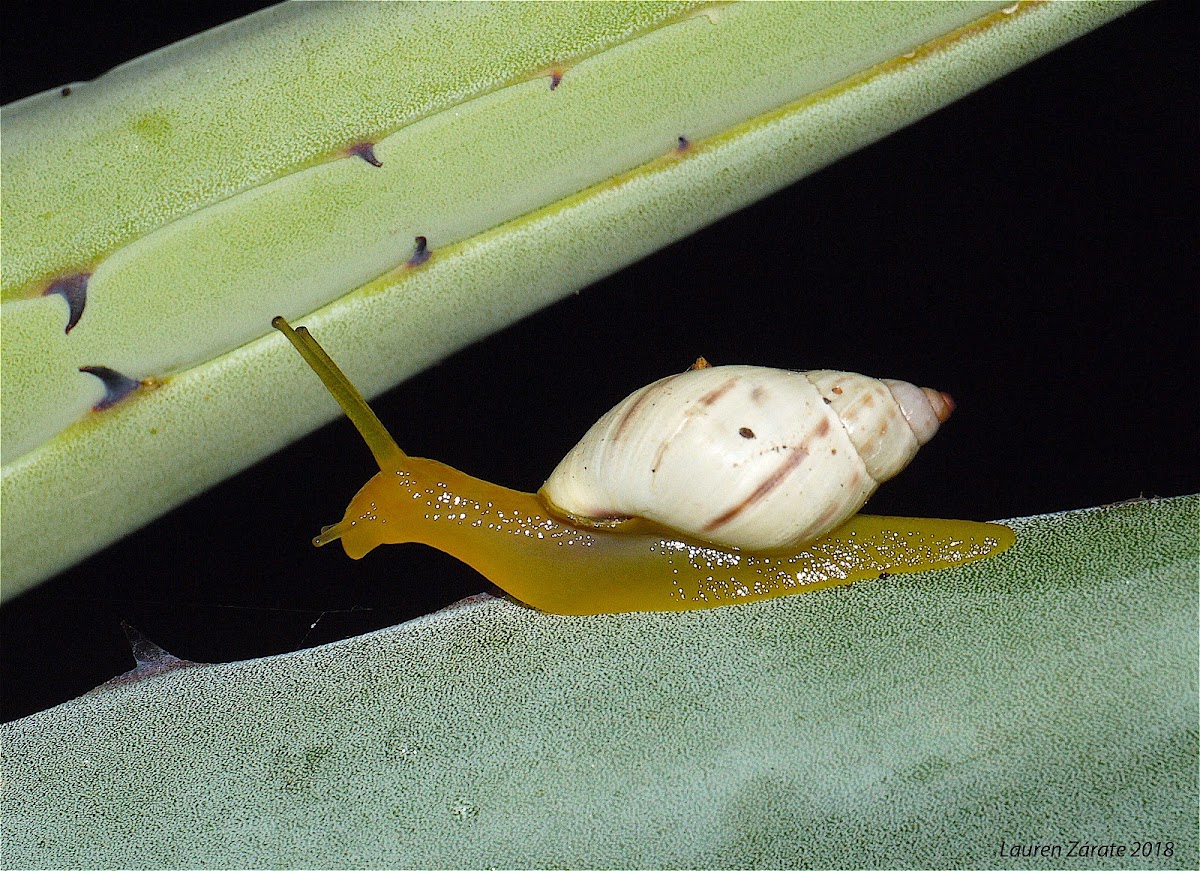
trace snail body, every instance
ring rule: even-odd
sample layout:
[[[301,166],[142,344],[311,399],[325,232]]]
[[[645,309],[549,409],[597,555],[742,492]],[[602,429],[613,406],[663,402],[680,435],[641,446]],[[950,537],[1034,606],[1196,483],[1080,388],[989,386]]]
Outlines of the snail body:
[[[431,459],[409,457],[397,446],[366,402],[303,327],[293,331],[281,317],[272,321],[309,362],[365,438],[381,469],[354,497],[342,520],[313,539],[318,546],[340,539],[347,554],[357,560],[380,544],[422,542],[466,562],[514,598],[544,611],[568,615],[694,609],[758,600],[896,573],[947,567],[997,554],[1012,544],[1013,532],[1002,525],[962,521],[853,515],[879,483],[903,468],[953,407],[942,393],[847,373],[824,372],[795,373],[753,367],[709,367],[664,379],[633,394],[602,418],[557,468],[537,495],[485,482]]]

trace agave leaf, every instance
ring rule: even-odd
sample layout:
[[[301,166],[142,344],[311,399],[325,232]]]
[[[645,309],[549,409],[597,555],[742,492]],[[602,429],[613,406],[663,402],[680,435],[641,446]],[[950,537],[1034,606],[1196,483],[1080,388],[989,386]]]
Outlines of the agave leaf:
[[[255,866],[524,867],[1057,866],[1072,840],[1126,846],[1103,867],[1196,867],[1197,496],[1019,519],[1017,546],[999,558],[962,567],[705,612],[562,618],[485,597],[412,622],[323,647],[266,659],[182,668],[99,691],[3,727],[5,859],[11,866]],[[1006,860],[1017,844],[1061,844],[1063,855]],[[1158,853],[1136,858],[1135,843],[1159,841]]]
[[[435,15],[383,17],[368,26],[323,3],[270,11],[148,57],[64,98],[48,93],[5,110],[4,445],[3,595],[8,598],[332,417],[332,406],[275,337],[261,338],[270,314],[318,311],[308,320],[370,396],[451,351],[917,118],[1127,9],[1126,5],[1057,6],[980,4],[749,4],[708,8],[569,5],[570,27],[522,6],[501,32],[459,4],[438,4]],[[101,383],[82,368],[105,366],[145,384],[102,414],[87,410],[103,396]],[[69,334],[62,296],[42,294],[53,280],[89,272],[87,306]],[[453,30],[470,34],[447,62],[440,52],[395,53],[391,47],[437,45]],[[428,236],[435,257],[417,269],[405,264],[415,235]],[[103,205],[76,224],[75,206],[85,190],[104,191]],[[305,40],[320,47],[322,63],[310,70],[310,55],[280,49]],[[369,140],[382,168],[344,150]],[[366,56],[382,58],[378,78],[359,80]],[[212,82],[190,73],[200,67],[223,71]],[[76,164],[61,167],[45,156],[69,155]]]

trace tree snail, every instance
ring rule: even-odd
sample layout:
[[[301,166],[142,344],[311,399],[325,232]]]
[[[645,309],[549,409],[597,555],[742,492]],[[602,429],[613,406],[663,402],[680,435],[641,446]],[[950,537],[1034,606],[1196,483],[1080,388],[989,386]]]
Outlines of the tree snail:
[[[709,608],[835,586],[886,574],[943,568],[995,555],[1013,544],[1014,532],[1002,525],[968,521],[864,516],[855,514],[881,481],[899,473],[954,409],[948,395],[909,384],[832,371],[794,372],[747,366],[698,366],[638,390],[597,421],[535,495],[479,480],[436,461],[408,456],[398,447],[365,400],[304,327],[294,330],[279,316],[272,321],[312,367],[365,439],[381,470],[355,495],[341,521],[323,529],[313,542],[319,546],[340,539],[348,556],[358,559],[380,544],[419,542],[438,548],[469,564],[511,596],[532,607],[563,615]]]

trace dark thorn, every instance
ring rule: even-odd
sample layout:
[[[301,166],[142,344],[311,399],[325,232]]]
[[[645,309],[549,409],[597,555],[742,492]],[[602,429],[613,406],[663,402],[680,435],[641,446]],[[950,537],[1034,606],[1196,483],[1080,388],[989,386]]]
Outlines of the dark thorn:
[[[406,265],[412,267],[419,266],[430,258],[432,251],[428,248],[426,236],[417,236],[415,239],[415,246],[413,255],[406,261]]]
[[[77,273],[72,275],[56,279],[49,284],[42,294],[44,296],[59,294],[67,301],[69,312],[65,333],[69,333],[79,321],[85,308],[87,296],[87,285],[92,273]]]
[[[675,151],[680,152],[686,151],[690,146],[690,141],[685,136],[679,135]]]
[[[109,688],[141,681],[172,670],[208,664],[181,659],[171,654],[150,640],[138,630],[123,620],[121,626],[126,635],[136,662],[135,668],[113,678],[91,691],[98,692]]]
[[[555,90],[561,82],[564,74],[563,70],[557,69],[551,71],[551,75],[550,90]]]
[[[100,379],[105,389],[105,396],[93,406],[93,411],[102,411],[114,405],[135,391],[141,386],[141,382],[124,375],[110,368],[101,366],[86,366],[79,367],[79,371],[93,375]]]
[[[377,158],[374,152],[373,143],[369,142],[363,142],[350,147],[347,151],[348,154],[357,156],[375,167],[382,167],[382,163]]]
[[[122,620],[120,625],[128,640],[133,655],[139,668],[168,665],[185,661],[174,656],[158,645],[151,641],[139,630],[126,621]]]
[[[72,88],[69,86],[64,86],[61,90],[61,96],[64,97],[69,96],[72,92]]]

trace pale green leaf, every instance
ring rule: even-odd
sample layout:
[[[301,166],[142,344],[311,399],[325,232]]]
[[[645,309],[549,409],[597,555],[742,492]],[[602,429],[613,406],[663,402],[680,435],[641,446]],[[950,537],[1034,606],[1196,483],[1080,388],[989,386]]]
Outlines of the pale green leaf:
[[[273,10],[163,51],[63,98],[52,93],[5,108],[4,339],[3,596],[11,596],[328,420],[334,409],[276,336],[262,338],[270,315],[315,312],[308,320],[367,394],[374,394],[452,351],[935,109],[1129,8],[1123,4],[921,4],[740,4],[701,9],[576,4],[508,9],[509,25],[493,27],[465,4],[439,4],[419,16],[370,8],[371,26],[328,3]],[[97,364],[149,380],[146,390],[100,415],[87,410],[100,396],[99,382],[77,368]],[[93,270],[87,311],[69,335],[62,299],[39,295],[54,274]],[[435,258],[418,270],[403,266],[415,235],[429,236]],[[369,137],[384,165],[377,169],[340,150]],[[437,51],[451,32],[468,34],[453,50]],[[551,92],[548,72],[562,63],[564,80]],[[682,153],[672,148],[681,134],[692,142]],[[80,197],[97,207],[77,216]]]
[[[999,558],[954,569],[703,612],[563,618],[485,597],[394,628],[286,656],[184,669],[97,692],[3,727],[5,864],[13,866],[764,867],[1197,867],[1197,526],[1200,497],[1185,497],[1018,520],[1018,544]],[[1075,861],[1065,855],[1072,841],[1125,846],[1124,857]],[[1064,852],[1044,858],[1005,858],[1015,845],[1060,845]],[[1146,840],[1160,844],[1149,858],[1131,852]]]

